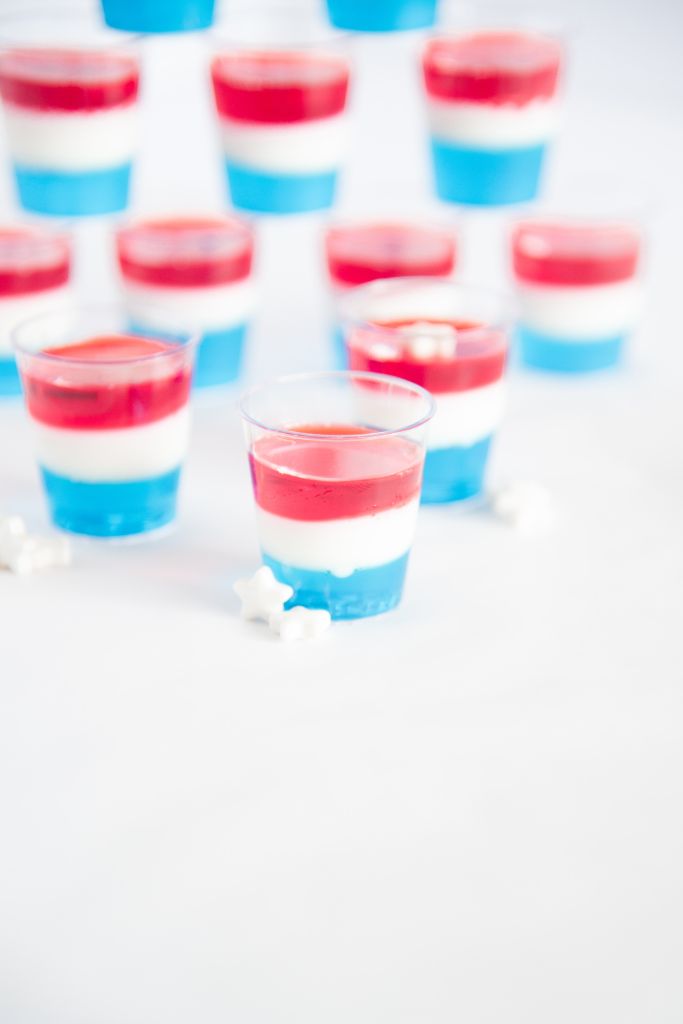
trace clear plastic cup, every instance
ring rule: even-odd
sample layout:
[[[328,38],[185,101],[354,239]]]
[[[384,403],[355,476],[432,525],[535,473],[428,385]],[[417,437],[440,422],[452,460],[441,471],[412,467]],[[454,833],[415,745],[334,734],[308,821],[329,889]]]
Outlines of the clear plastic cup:
[[[134,222],[116,231],[116,244],[124,301],[129,313],[132,329],[172,338],[196,332],[200,333],[194,376],[195,387],[209,387],[234,383],[240,375],[248,326],[255,304],[253,277],[254,231],[248,221],[235,217],[175,216]]]
[[[334,364],[338,368],[347,368],[346,348],[341,324],[337,309],[351,289],[376,280],[408,276],[451,277],[455,270],[458,250],[454,226],[393,217],[335,221],[326,228],[324,240],[325,257],[334,310],[333,341]]]
[[[75,533],[101,537],[120,537],[145,533],[168,525],[175,517],[178,485],[189,436],[189,397],[196,338],[174,343],[128,333],[126,311],[120,307],[66,308],[29,319],[14,330],[13,339],[27,410],[32,424],[37,455],[51,517],[56,526]]]
[[[0,227],[0,397],[21,394],[21,385],[11,342],[11,330],[24,320],[43,311],[70,304],[71,298],[70,280],[71,272],[71,240],[65,232],[56,233],[25,227]]]
[[[80,6],[56,3],[47,9],[18,8],[0,16],[0,93],[3,103],[7,141],[19,202],[27,211],[54,216],[91,216],[119,212],[127,207],[134,154],[137,149],[140,66],[135,40],[117,34],[92,21]]]
[[[436,400],[436,413],[429,430],[422,497],[425,503],[455,502],[476,497],[483,489],[490,450],[505,409],[505,372],[511,311],[509,298],[502,292],[465,283],[429,279],[407,278],[376,282],[354,290],[345,304],[345,334],[351,370],[391,374],[427,388]]]
[[[278,579],[295,590],[290,604],[328,609],[333,618],[358,618],[387,611],[399,604],[418,511],[427,427],[435,405],[427,392],[413,384],[375,373],[329,372],[286,377],[247,393],[241,404],[254,491],[258,533],[263,559]]]
[[[350,74],[346,40],[323,23],[318,23],[307,5],[284,3],[260,9],[250,5],[228,9],[228,16],[216,36],[216,51],[210,67],[229,192],[234,207],[251,212],[278,214],[301,213],[331,208],[336,195],[339,172],[348,146],[347,102]]]

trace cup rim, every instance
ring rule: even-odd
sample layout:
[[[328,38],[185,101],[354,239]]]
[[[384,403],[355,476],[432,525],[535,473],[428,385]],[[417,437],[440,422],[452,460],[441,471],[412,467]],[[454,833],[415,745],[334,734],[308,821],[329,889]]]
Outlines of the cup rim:
[[[172,356],[180,352],[193,352],[199,343],[201,336],[199,332],[192,331],[185,340],[174,341],[168,338],[134,334],[129,331],[112,332],[128,337],[157,342],[165,343],[169,349],[153,352],[149,354],[116,360],[99,359],[96,363],[73,356],[57,354],[38,349],[34,349],[21,342],[20,337],[25,328],[36,325],[51,318],[67,315],[71,312],[77,315],[120,313],[125,311],[125,307],[114,304],[71,304],[56,306],[30,317],[23,319],[10,330],[10,340],[12,349],[15,354],[59,365],[97,367],[125,367],[142,365]]]
[[[323,440],[330,442],[365,439],[404,434],[426,425],[434,416],[436,409],[436,403],[432,395],[425,388],[396,376],[366,371],[337,370],[339,371],[313,371],[281,376],[251,388],[242,394],[239,401],[240,414],[247,423],[266,432],[289,438]],[[273,426],[250,414],[246,408],[247,402],[254,396],[276,385],[341,379],[365,381],[369,383],[388,383],[399,386],[417,397],[425,399],[427,406],[427,412],[417,420],[399,427],[373,429],[363,433],[339,434],[328,434],[293,430]]]

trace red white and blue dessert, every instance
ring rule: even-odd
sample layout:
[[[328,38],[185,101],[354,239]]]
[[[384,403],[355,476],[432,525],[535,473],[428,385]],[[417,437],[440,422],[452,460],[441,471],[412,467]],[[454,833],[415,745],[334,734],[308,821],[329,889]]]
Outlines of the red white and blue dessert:
[[[538,219],[517,223],[512,234],[512,262],[518,301],[517,343],[522,361],[528,366],[549,371],[579,373],[608,368],[618,363],[626,341],[637,321],[641,304],[641,287],[639,279],[641,236],[638,227],[626,222]]]
[[[20,380],[11,343],[11,332],[23,320],[69,302],[70,292],[69,285],[71,261],[71,246],[67,237],[35,229],[21,228],[0,228],[0,396],[21,394]]]
[[[342,55],[313,49],[308,52],[288,51],[232,51],[217,55],[212,64],[212,80],[221,133],[229,189],[233,205],[247,211],[282,214],[317,210],[330,207],[334,200],[338,171],[346,149],[346,109],[350,70],[348,62]]]
[[[237,380],[241,370],[245,338],[254,306],[254,287],[252,273],[254,246],[253,230],[247,222],[234,217],[173,217],[136,222],[118,231],[116,241],[126,307],[135,333],[150,333],[171,338],[200,334],[193,382],[199,387],[227,384]]]
[[[449,277],[454,272],[456,263],[456,242],[453,232],[443,228],[408,222],[382,221],[335,224],[326,230],[325,245],[328,275],[336,304],[355,287],[380,279],[411,276],[428,277]],[[336,325],[334,336],[335,362],[341,369],[348,364],[342,328]]]
[[[105,22],[109,27],[128,32],[157,34],[199,30],[208,28],[213,24],[215,0],[101,0],[102,11]]]
[[[343,30],[365,32],[386,32],[417,29],[432,26],[435,20],[438,0],[369,0],[327,0],[327,7],[330,20],[335,27]]]
[[[554,38],[533,33],[506,31],[481,31],[472,33],[437,37],[429,41],[423,53],[423,74],[426,93],[436,191],[441,199],[457,203],[479,205],[501,205],[531,200],[537,195],[547,146],[556,129],[558,117],[558,84],[562,55],[561,44]]]
[[[350,369],[387,374],[408,380],[428,390],[436,400],[436,412],[429,429],[422,498],[425,503],[451,502],[472,498],[482,492],[491,444],[504,412],[505,400],[504,375],[507,351],[506,331],[498,324],[468,317],[466,301],[460,304],[455,286],[438,287],[438,282],[412,280],[412,286],[409,281],[381,282],[368,286],[362,299],[370,322],[353,325],[347,335]],[[462,315],[454,313],[462,304]]]
[[[8,143],[20,203],[27,211],[62,216],[96,215],[122,211],[127,205],[133,156],[136,144],[139,79],[139,65],[135,56],[122,51],[14,48],[0,54],[0,93],[3,101]]]
[[[180,472],[188,441],[192,352],[185,347],[158,340],[122,335],[100,336],[35,352],[17,348],[27,407],[34,431],[37,454],[53,522],[60,528],[82,534],[113,537],[141,533],[164,526],[174,518]]]

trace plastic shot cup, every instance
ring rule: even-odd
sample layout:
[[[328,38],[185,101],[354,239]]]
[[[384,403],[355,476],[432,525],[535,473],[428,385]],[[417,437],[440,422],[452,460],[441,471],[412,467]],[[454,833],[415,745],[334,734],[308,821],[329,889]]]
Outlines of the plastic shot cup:
[[[33,428],[36,451],[51,517],[57,527],[76,533],[102,537],[121,537],[155,530],[170,523],[175,517],[178,486],[189,435],[189,400],[195,339],[174,343],[128,333],[125,310],[108,307],[64,309],[29,319],[15,329],[13,339],[27,410]]]
[[[503,416],[505,403],[505,370],[508,346],[509,303],[504,295],[494,290],[457,282],[406,278],[377,282],[355,290],[346,306],[346,336],[350,368],[355,371],[384,373],[413,382],[429,390],[436,400],[436,412],[429,431],[422,498],[425,503],[454,502],[476,497],[482,492],[491,446]]]
[[[241,405],[255,497],[257,528],[264,563],[270,567],[277,579],[295,589],[290,605],[328,609],[333,618],[358,618],[392,610],[400,602],[418,511],[427,427],[435,405],[428,393],[416,385],[378,374],[331,372],[286,377],[247,393]]]

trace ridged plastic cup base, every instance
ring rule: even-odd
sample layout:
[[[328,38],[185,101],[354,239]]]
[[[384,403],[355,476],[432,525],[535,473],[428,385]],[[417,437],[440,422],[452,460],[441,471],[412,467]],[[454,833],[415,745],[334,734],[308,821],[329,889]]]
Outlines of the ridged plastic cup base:
[[[115,29],[129,32],[150,33],[169,33],[207,29],[212,25],[214,14],[214,0],[101,0],[104,19],[108,26]]]
[[[17,367],[13,357],[2,357],[0,360],[0,397],[15,397],[20,395],[22,391],[20,379]]]
[[[437,0],[327,0],[329,18],[334,26],[343,30],[375,33],[397,31],[424,28],[433,25],[436,17]]]
[[[458,446],[428,450],[426,454],[421,500],[423,504],[449,503],[468,500],[480,494],[483,490],[485,474],[492,437],[488,437],[470,446]]]
[[[524,366],[534,369],[561,374],[580,374],[596,372],[613,368],[620,363],[626,339],[626,335],[619,335],[609,338],[585,340],[558,339],[521,327],[516,332],[519,358]]]
[[[20,202],[23,208],[32,212],[53,216],[93,216],[121,212],[127,207],[131,172],[131,163],[114,168],[80,173],[69,173],[31,168],[15,165],[14,172]]]
[[[546,148],[544,144],[521,148],[502,150],[490,150],[470,148],[432,138],[432,154],[437,196],[444,201],[474,206],[495,206],[515,204],[534,199],[538,195],[543,161]]]
[[[254,213],[287,214],[312,212],[329,208],[334,204],[337,178],[337,171],[306,175],[287,175],[267,174],[228,162],[226,168],[229,192],[234,207]]]

